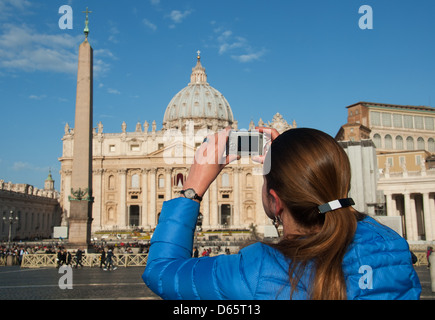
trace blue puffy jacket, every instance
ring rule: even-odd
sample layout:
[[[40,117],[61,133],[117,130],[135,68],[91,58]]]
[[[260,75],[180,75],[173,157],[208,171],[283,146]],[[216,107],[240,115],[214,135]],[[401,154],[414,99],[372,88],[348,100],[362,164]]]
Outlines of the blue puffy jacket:
[[[289,299],[291,290],[288,277],[288,260],[277,250],[265,244],[257,243],[240,250],[239,254],[200,258],[191,258],[194,231],[199,211],[199,203],[183,198],[177,198],[164,203],[159,222],[151,241],[151,246],[143,279],[149,288],[164,299],[206,299],[210,300],[221,299],[242,300],[263,299]],[[407,242],[391,229],[381,225],[371,218],[368,217],[358,223],[356,233],[343,261],[343,269],[346,281],[348,299],[419,299],[421,288],[418,277],[412,265],[410,252]],[[309,272],[305,272],[292,299],[307,299],[310,286]]]

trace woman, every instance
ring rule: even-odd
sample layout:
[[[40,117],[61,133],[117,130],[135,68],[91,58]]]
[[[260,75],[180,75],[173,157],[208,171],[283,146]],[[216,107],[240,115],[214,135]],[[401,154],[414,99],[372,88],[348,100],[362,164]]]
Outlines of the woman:
[[[410,252],[406,241],[389,228],[381,225],[371,218],[359,213],[350,206],[354,202],[347,197],[350,187],[350,165],[346,154],[333,138],[317,130],[300,128],[287,131],[280,135],[275,129],[271,133],[272,144],[264,160],[266,171],[262,192],[263,207],[266,213],[276,224],[282,223],[284,234],[282,240],[276,245],[257,243],[241,250],[236,255],[223,255],[201,259],[191,259],[193,236],[201,198],[225,165],[234,160],[234,156],[222,156],[229,130],[229,128],[209,138],[199,149],[184,185],[185,196],[164,203],[159,222],[153,237],[147,264],[143,277],[145,284],[164,299],[419,299],[421,288],[418,277],[412,266]],[[261,132],[265,132],[266,128],[257,128]],[[194,196],[188,195],[192,188]]]

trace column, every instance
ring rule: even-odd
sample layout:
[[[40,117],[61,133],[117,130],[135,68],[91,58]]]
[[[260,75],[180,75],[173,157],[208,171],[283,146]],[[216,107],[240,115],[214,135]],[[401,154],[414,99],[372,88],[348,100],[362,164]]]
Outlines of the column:
[[[151,227],[151,228],[155,227],[157,223],[156,218],[156,168],[152,168],[149,172],[150,172],[150,196],[149,201],[150,205],[149,208],[148,223]]]
[[[127,216],[126,209],[126,196],[127,192],[126,187],[127,187],[126,182],[126,176],[127,170],[125,169],[122,169],[118,170],[118,175],[119,173],[121,183],[120,188],[120,193],[119,197],[120,201],[118,215],[118,219],[117,221],[118,227],[122,227],[126,226],[126,214]]]
[[[171,199],[172,199],[172,183],[171,179],[172,173],[172,168],[165,168],[165,200],[167,201]]]
[[[426,241],[432,241],[434,237],[433,238],[432,221],[430,206],[430,202],[429,193],[427,192],[423,194],[423,202],[424,220],[424,224],[426,239]]]
[[[140,225],[143,227],[149,225],[148,222],[148,169],[142,169],[142,205],[140,221]]]
[[[105,169],[99,168],[101,169],[97,169],[93,170],[94,178],[94,187],[93,194],[94,198],[93,209],[93,222],[92,224],[94,228],[101,229],[102,225],[102,189],[103,191],[102,185],[102,181],[104,170]]]
[[[210,212],[210,224],[212,228],[216,228],[217,227],[219,222],[218,215],[219,214],[217,198],[218,198],[218,192],[216,179],[211,185],[209,189],[210,199],[211,197]]]
[[[241,209],[241,205],[240,188],[241,190],[240,176],[241,168],[237,167],[234,167],[233,172],[233,199],[234,199],[232,211],[233,213],[233,225],[235,226],[239,226],[240,224],[240,216],[242,213]]]
[[[412,210],[412,205],[411,200],[410,193],[405,193],[404,196],[404,210],[406,229],[406,236],[407,240],[412,241],[417,240],[416,224],[414,224],[414,220],[416,220],[414,210]]]
[[[63,174],[60,179],[64,180],[64,183],[62,192],[63,200],[63,208],[61,225],[63,226],[67,226],[67,219],[69,218],[70,214],[70,205],[69,198],[71,187],[71,177],[72,171],[70,170],[63,170]]]
[[[394,205],[394,207],[393,208],[393,203],[392,194],[390,193],[385,193],[386,201],[387,212],[386,213],[387,216],[397,216],[397,211]]]
[[[255,222],[259,228],[258,227],[258,232],[264,232],[264,226],[272,224],[270,219],[267,216],[265,212],[263,207],[262,196],[263,176],[259,175],[255,175],[254,177],[255,185],[255,190],[258,190],[255,195],[256,209],[255,207],[256,213]]]
[[[411,216],[413,231],[413,236],[414,234],[413,240],[418,240],[418,225],[417,218],[416,205],[416,201],[414,196],[413,198],[411,194],[411,199],[410,203],[411,209]]]
[[[202,205],[202,209],[203,211],[201,212],[203,216],[202,225],[202,227],[205,231],[205,229],[209,229],[211,224],[210,221],[210,192],[208,189],[203,196]]]

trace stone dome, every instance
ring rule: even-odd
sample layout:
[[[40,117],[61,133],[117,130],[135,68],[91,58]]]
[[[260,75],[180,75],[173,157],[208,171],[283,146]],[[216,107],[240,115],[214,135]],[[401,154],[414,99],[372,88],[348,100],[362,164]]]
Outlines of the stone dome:
[[[167,129],[174,128],[184,129],[187,121],[194,121],[194,127],[199,128],[220,129],[232,124],[234,120],[232,111],[228,102],[225,98],[219,91],[212,87],[207,82],[207,77],[205,70],[202,66],[200,60],[199,51],[198,53],[196,66],[192,70],[191,79],[190,83],[173,97],[166,109],[163,120],[163,127]]]

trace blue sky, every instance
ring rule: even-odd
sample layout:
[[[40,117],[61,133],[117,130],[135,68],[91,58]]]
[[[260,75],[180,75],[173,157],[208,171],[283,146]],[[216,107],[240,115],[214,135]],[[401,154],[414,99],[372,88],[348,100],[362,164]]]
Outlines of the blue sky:
[[[59,189],[59,175],[64,127],[67,122],[73,127],[75,102],[78,45],[82,42],[86,6],[91,10],[89,40],[94,50],[94,126],[101,120],[105,132],[120,132],[123,120],[127,123],[127,131],[134,131],[135,123],[155,120],[159,130],[168,103],[174,95],[188,84],[192,67],[196,64],[196,51],[201,50],[201,61],[208,75],[208,82],[226,97],[241,128],[247,128],[251,120],[271,121],[274,114],[280,112],[290,124],[295,120],[298,126],[318,128],[334,136],[347,119],[346,106],[362,101],[410,105],[435,105],[435,0],[298,0],[128,0],[122,1],[102,0],[0,0],[0,179],[42,187],[50,167],[56,182],[55,187]],[[73,10],[73,29],[59,29],[59,7],[69,5]],[[370,5],[373,11],[373,29],[360,29],[358,22],[363,15],[358,12],[362,5]]]

